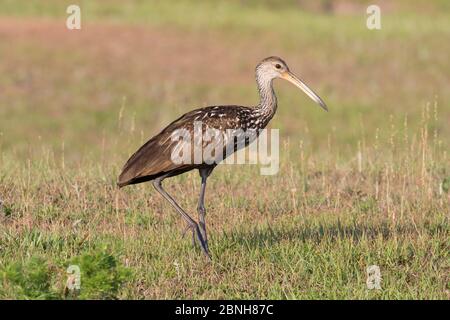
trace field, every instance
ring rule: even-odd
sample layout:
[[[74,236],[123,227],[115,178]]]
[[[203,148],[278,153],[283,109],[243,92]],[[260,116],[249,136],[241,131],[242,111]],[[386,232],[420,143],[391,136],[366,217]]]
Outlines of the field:
[[[73,2],[64,0],[29,1],[0,0],[0,299],[242,299],[450,299],[450,148],[450,7],[448,1],[381,1],[382,30],[366,29],[366,1],[230,1],[81,1],[82,30],[66,29],[66,7]],[[296,88],[279,79],[275,83],[279,108],[269,127],[280,129],[280,171],[275,176],[261,176],[257,165],[219,166],[208,181],[206,201],[209,244],[213,259],[211,263],[192,245],[190,236],[182,237],[184,223],[149,183],[120,189],[116,187],[117,176],[131,153],[176,117],[196,107],[221,104],[254,105],[258,99],[254,78],[255,63],[270,55],[279,55],[326,101],[331,112],[325,113]],[[200,181],[197,171],[164,181],[167,189],[195,218]],[[81,267],[81,291],[67,290],[69,264]],[[377,265],[381,273],[381,290],[367,288],[368,266]]]

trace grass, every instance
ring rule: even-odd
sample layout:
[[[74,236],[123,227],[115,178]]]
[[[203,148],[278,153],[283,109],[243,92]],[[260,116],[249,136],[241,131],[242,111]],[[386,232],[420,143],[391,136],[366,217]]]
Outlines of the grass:
[[[383,30],[370,33],[358,12],[329,14],[299,10],[297,2],[287,1],[279,6],[272,2],[240,4],[180,1],[176,3],[135,1],[103,3],[99,1],[82,2],[83,30],[73,34],[64,29],[65,1],[0,1],[0,37],[7,41],[0,41],[0,206],[0,297],[6,299],[163,299],[167,298],[358,299],[449,299],[449,280],[450,144],[449,72],[447,36],[450,31],[448,3],[422,4],[422,12],[402,2],[383,16]],[[280,171],[276,176],[260,176],[258,166],[219,166],[207,183],[207,218],[213,262],[209,263],[191,244],[190,237],[182,238],[183,222],[148,184],[118,190],[114,185],[123,162],[147,138],[158,131],[174,117],[196,106],[221,103],[253,104],[257,100],[252,73],[256,60],[275,53],[285,57],[292,70],[302,76],[327,102],[332,112],[324,113],[293,88],[276,82],[280,108],[270,126],[281,130]],[[200,180],[195,172],[166,181],[167,188],[188,211],[194,213]],[[75,263],[81,267],[81,291],[68,293],[66,268]],[[366,268],[372,264],[381,267],[381,290],[368,290]]]
[[[8,297],[13,297],[16,299],[114,299],[118,298],[117,293],[123,282],[129,279],[132,275],[131,271],[118,263],[115,257],[109,254],[104,249],[96,252],[85,252],[81,256],[77,256],[70,261],[56,263],[40,256],[34,256],[24,261],[11,263],[3,267],[1,274],[1,278],[3,286],[2,291],[2,295]],[[75,285],[75,277],[70,275],[74,272],[71,267],[76,266],[80,272],[80,288],[71,289],[70,284]],[[40,240],[40,234],[35,234],[34,238]],[[82,280],[83,289],[81,291],[81,278]],[[63,272],[66,267],[67,275]]]

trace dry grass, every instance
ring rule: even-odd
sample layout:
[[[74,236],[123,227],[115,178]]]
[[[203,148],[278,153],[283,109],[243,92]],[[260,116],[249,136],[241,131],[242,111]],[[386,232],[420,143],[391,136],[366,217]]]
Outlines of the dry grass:
[[[2,261],[26,261],[31,256],[44,256],[64,272],[64,262],[85,252],[104,250],[114,253],[134,273],[117,297],[139,298],[448,298],[448,217],[450,198],[447,185],[444,189],[442,176],[447,173],[448,154],[439,145],[427,140],[428,124],[424,125],[421,136],[425,140],[406,139],[406,145],[397,141],[365,145],[352,161],[339,162],[338,151],[330,149],[324,158],[286,141],[283,148],[280,173],[274,177],[260,177],[256,167],[219,166],[208,187],[208,221],[213,263],[208,263],[198,249],[194,251],[188,238],[181,239],[182,221],[147,184],[119,191],[115,186],[119,158],[107,159],[103,165],[86,159],[76,167],[64,165],[64,159],[49,153],[23,167],[2,157],[2,166],[8,174],[2,178],[0,190],[9,213],[2,220]],[[167,181],[168,191],[175,195],[182,206],[193,212],[199,188],[197,173]],[[373,263],[381,267],[383,279],[382,291],[368,291],[365,287],[365,268]],[[387,154],[380,158],[379,148]]]

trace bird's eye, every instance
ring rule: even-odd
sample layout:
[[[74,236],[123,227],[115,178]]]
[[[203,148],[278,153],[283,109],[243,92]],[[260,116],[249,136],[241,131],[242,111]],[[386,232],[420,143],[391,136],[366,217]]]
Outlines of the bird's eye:
[[[276,69],[281,69],[281,65],[279,64],[277,64],[275,65]]]

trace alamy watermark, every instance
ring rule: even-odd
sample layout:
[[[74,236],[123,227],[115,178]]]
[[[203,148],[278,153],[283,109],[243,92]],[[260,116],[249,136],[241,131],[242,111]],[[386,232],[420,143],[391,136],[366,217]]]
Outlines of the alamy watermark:
[[[66,10],[66,13],[70,15],[66,18],[66,25],[67,29],[72,30],[80,30],[81,28],[81,10],[79,6],[77,5],[69,5]]]
[[[377,5],[371,5],[367,7],[366,12],[368,16],[366,20],[366,25],[369,30],[380,30],[381,28],[381,10],[379,6]]]
[[[263,175],[275,175],[279,169],[279,129],[250,129],[246,130],[240,129],[232,129],[220,130],[205,125],[200,121],[194,121],[193,130],[182,128],[174,131],[171,135],[171,140],[174,145],[171,151],[171,161],[175,164],[179,165],[188,164],[258,164],[262,165],[259,172]],[[247,149],[244,148],[248,145]]]
[[[371,290],[375,289],[377,290],[381,290],[381,280],[382,280],[381,276],[381,272],[379,266],[375,265],[370,265],[372,266],[367,267],[366,271],[367,273],[367,279],[366,281],[367,289]]]
[[[77,265],[71,265],[67,268],[66,273],[67,271],[68,275],[66,286],[68,290],[72,291],[81,289],[81,274],[80,267]]]

